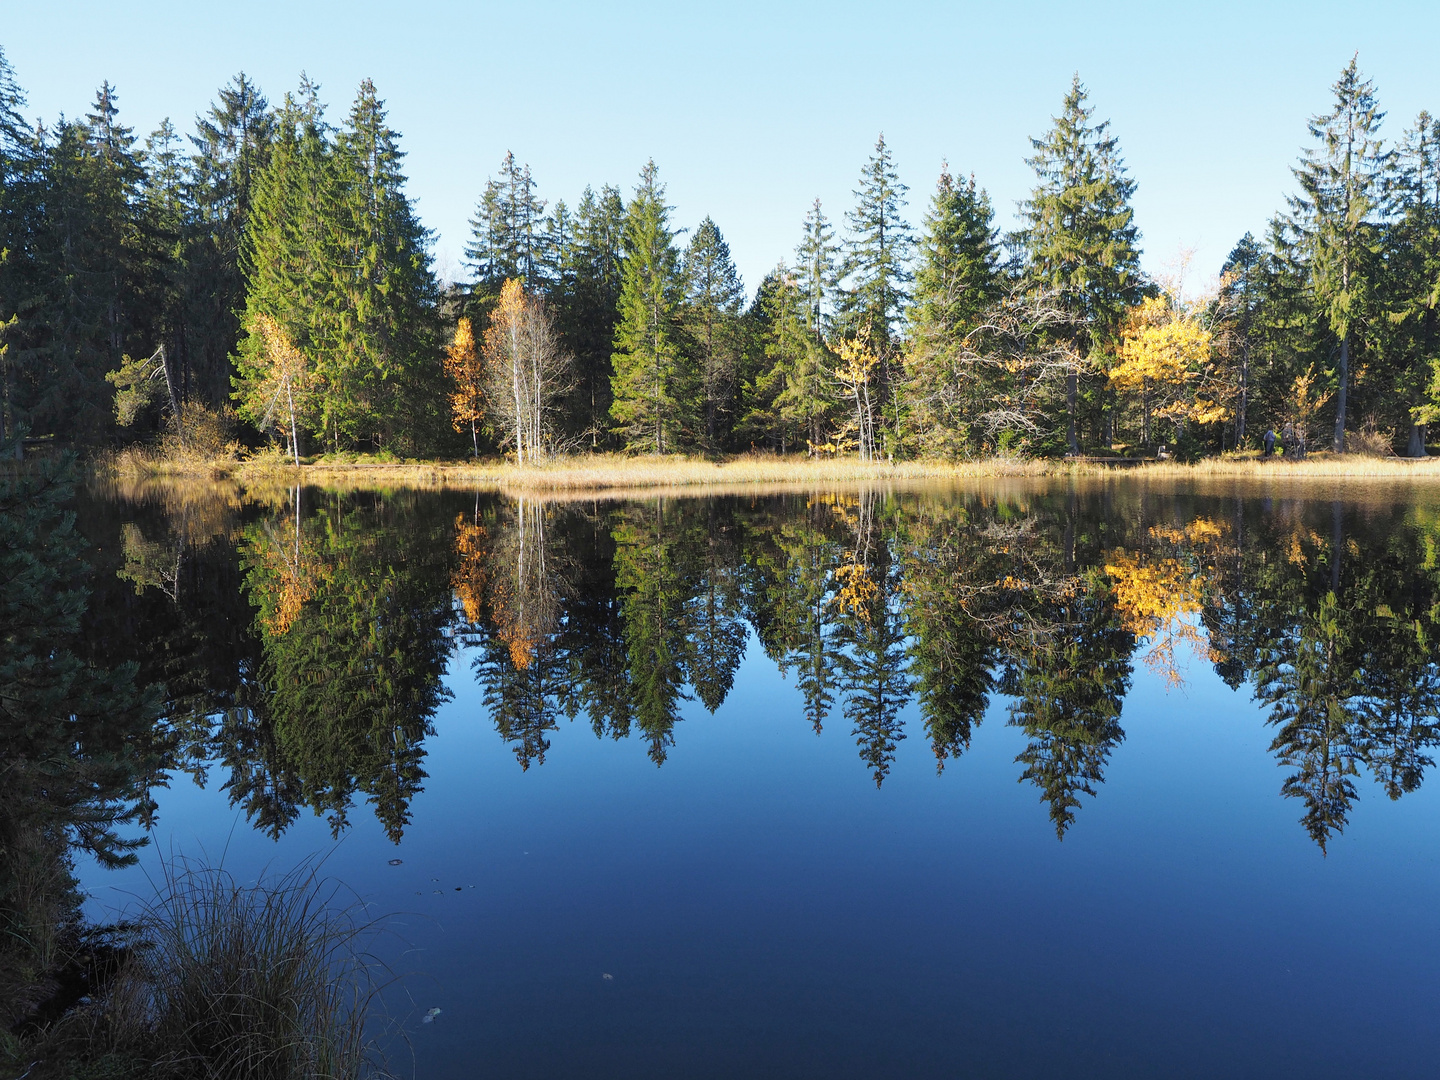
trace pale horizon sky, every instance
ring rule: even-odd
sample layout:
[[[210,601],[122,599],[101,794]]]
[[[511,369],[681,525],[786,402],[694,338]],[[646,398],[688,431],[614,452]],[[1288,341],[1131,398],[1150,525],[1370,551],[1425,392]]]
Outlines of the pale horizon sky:
[[[692,228],[708,213],[722,229],[751,292],[774,263],[792,255],[806,210],[817,195],[840,233],[861,169],[882,129],[910,194],[906,217],[918,229],[943,159],[990,191],[1003,230],[1034,179],[1024,160],[1058,109],[1073,72],[1079,71],[1100,119],[1109,118],[1138,189],[1134,202],[1149,272],[1159,272],[1185,248],[1195,249],[1194,276],[1212,275],[1244,231],[1260,233],[1293,186],[1290,170],[1307,138],[1306,119],[1329,106],[1331,85],[1353,53],[1376,84],[1392,143],[1423,108],[1440,113],[1440,4],[1414,2],[1143,5],[1111,3],[887,4],[730,3],[726,5],[373,3],[206,5],[176,3],[10,3],[0,41],[28,96],[27,117],[83,116],[103,79],[118,88],[122,120],[142,137],[168,116],[184,136],[221,86],[242,69],[277,103],[308,72],[338,123],[363,77],[373,77],[408,156],[409,191],[425,224],[436,231],[437,270],[457,277],[475,201],[507,150],[531,165],[542,198],[575,204],[586,184],[616,183],[627,194],[648,157],[658,164],[677,227]]]

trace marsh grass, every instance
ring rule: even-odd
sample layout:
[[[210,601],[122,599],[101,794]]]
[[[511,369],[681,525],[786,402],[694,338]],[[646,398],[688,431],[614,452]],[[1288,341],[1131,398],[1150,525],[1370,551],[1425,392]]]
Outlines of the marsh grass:
[[[212,484],[243,491],[246,500],[279,503],[296,483],[338,491],[485,489],[549,499],[647,497],[664,494],[760,494],[860,486],[920,487],[976,480],[1036,481],[1126,476],[1165,481],[1237,479],[1273,483],[1328,481],[1429,483],[1440,479],[1440,457],[1417,460],[1359,454],[1316,453],[1301,461],[1262,458],[1242,452],[1196,462],[993,458],[952,461],[863,462],[858,459],[750,454],[719,460],[673,456],[588,455],[559,458],[541,465],[520,467],[502,460],[455,462],[409,460],[393,461],[349,455],[314,460],[297,468],[275,455],[262,455],[240,462],[220,460],[188,464],[142,456],[114,457],[103,464],[99,474],[121,494],[196,488],[190,498],[202,498],[198,490]]]
[[[364,917],[361,902],[336,883],[320,878],[318,864],[307,862],[279,878],[242,886],[228,871],[178,857],[166,863],[156,898],[144,906],[136,923],[140,945],[109,996],[109,1018],[119,1046],[149,1045],[155,1073],[174,1076],[259,1080],[333,1080],[384,1075],[368,1030],[389,974],[367,949],[378,925]]]
[[[1311,480],[1376,480],[1433,482],[1440,479],[1440,457],[1415,459],[1348,454],[1317,453],[1300,460],[1288,461],[1277,457],[1269,460],[1253,455],[1201,459],[1193,464],[1166,462],[1147,463],[1130,470],[1133,474],[1148,477],[1185,478],[1236,478],[1285,482]]]
[[[381,927],[344,886],[319,876],[320,862],[309,861],[281,876],[241,884],[225,869],[177,856],[166,862],[154,896],[114,931],[126,958],[101,991],[21,1046],[0,1047],[0,1060],[28,1058],[41,1064],[34,1077],[139,1078],[150,1080],[377,1080],[390,1076],[379,1041],[395,1034],[384,1009],[382,991],[395,980],[369,949]]]

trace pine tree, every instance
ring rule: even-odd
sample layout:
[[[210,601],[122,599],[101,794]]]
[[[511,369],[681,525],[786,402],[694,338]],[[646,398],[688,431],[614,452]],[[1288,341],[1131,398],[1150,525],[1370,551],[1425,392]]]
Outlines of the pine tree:
[[[431,438],[439,416],[441,376],[437,327],[433,319],[439,295],[429,256],[430,233],[421,225],[405,192],[398,133],[388,126],[384,106],[369,78],[362,82],[346,125],[336,141],[341,204],[339,215],[345,241],[339,262],[331,266],[331,292],[343,306],[330,395],[340,397],[332,412],[332,423],[341,433],[356,441],[369,435],[377,446],[421,447]]]
[[[786,453],[800,434],[793,413],[793,391],[807,353],[808,334],[804,322],[804,300],[796,275],[783,262],[762,281],[746,318],[758,355],[752,376],[742,386],[743,415],[736,429],[738,437],[753,444],[757,440],[782,453]]]
[[[1220,300],[1225,327],[1221,344],[1236,366],[1235,379],[1237,390],[1235,417],[1235,444],[1237,448],[1243,445],[1247,434],[1247,417],[1250,400],[1251,359],[1257,318],[1262,298],[1260,275],[1263,251],[1248,231],[1231,251],[1222,267]]]
[[[740,315],[745,296],[743,284],[731,258],[728,245],[712,219],[707,216],[696,231],[685,253],[684,266],[687,293],[685,315],[699,373],[701,398],[704,406],[707,448],[713,451],[719,447],[722,435],[719,426],[723,419],[732,412],[742,343]]]
[[[29,260],[23,257],[27,253],[39,204],[34,141],[20,113],[27,101],[11,66],[0,47],[0,443],[9,443],[22,419],[19,380],[20,309],[31,289],[26,280]],[[14,449],[18,452],[22,444],[16,441]]]
[[[1440,121],[1423,111],[1401,142],[1396,157],[1394,215],[1387,239],[1387,303],[1395,328],[1395,361],[1392,377],[1400,407],[1409,413],[1408,457],[1425,457],[1426,428],[1435,406],[1423,396],[1434,366],[1440,362],[1440,327],[1437,323],[1437,311],[1440,307]]]
[[[915,300],[910,310],[908,344],[905,360],[905,392],[909,407],[912,440],[924,453],[961,453],[969,439],[967,408],[974,393],[984,394],[983,379],[960,358],[967,337],[1002,294],[997,239],[990,199],[971,177],[968,182],[956,183],[944,164],[924,225],[915,284]],[[973,394],[958,394],[965,388]]]
[[[494,299],[505,279],[518,279],[532,292],[540,284],[545,245],[544,222],[545,202],[535,197],[536,184],[527,165],[521,166],[508,150],[501,164],[499,177],[488,180],[475,217],[471,220],[472,238],[464,252],[476,273],[475,293],[480,299]]]
[[[322,400],[316,416],[306,416],[306,433],[317,431],[334,441],[331,417],[323,402],[337,376],[329,357],[335,332],[330,293],[330,268],[338,259],[330,217],[335,197],[335,168],[326,125],[315,86],[306,79],[298,96],[288,94],[276,116],[275,134],[266,165],[255,177],[242,255],[246,278],[245,335],[237,348],[234,396],[242,415],[256,422],[267,413],[272,366],[260,330],[262,317],[269,320],[305,358]]]
[[[859,188],[854,192],[858,204],[846,215],[850,230],[843,270],[849,286],[840,300],[847,333],[854,335],[864,331],[879,361],[877,410],[888,416],[895,436],[900,430],[899,397],[893,392],[897,377],[900,326],[913,277],[908,262],[913,242],[910,228],[900,214],[909,187],[900,182],[891,154],[882,132],[861,175]]]
[[[622,286],[618,304],[620,319],[614,338],[611,415],[615,433],[623,439],[626,449],[661,454],[679,449],[691,420],[692,379],[680,347],[678,317],[683,288],[678,255],[668,223],[669,208],[664,202],[665,191],[653,161],[646,164],[626,213]]]
[[[1093,365],[1114,339],[1127,308],[1139,302],[1144,286],[1139,265],[1139,236],[1130,202],[1136,186],[1126,173],[1116,138],[1109,133],[1109,122],[1092,123],[1094,107],[1087,107],[1088,94],[1076,74],[1051,131],[1044,139],[1031,139],[1035,154],[1026,161],[1036,172],[1037,186],[1021,206],[1022,226],[1011,242],[1025,253],[1025,277],[1032,289],[1050,293],[1074,319],[1072,335],[1077,350]],[[1069,453],[1079,453],[1078,416],[1079,376],[1073,372],[1066,379],[1066,445]]]
[[[243,264],[244,239],[251,210],[253,188],[268,159],[276,124],[266,98],[242,71],[218,91],[216,100],[205,113],[197,117],[187,183],[188,222],[184,256],[183,295],[185,348],[177,363],[184,386],[209,404],[219,404],[229,396],[246,290],[246,270]]]
[[[1382,148],[1378,130],[1385,114],[1378,109],[1373,83],[1361,76],[1353,58],[1333,88],[1335,103],[1330,113],[1314,116],[1309,123],[1309,133],[1320,145],[1305,150],[1300,164],[1292,170],[1301,190],[1289,199],[1293,223],[1309,262],[1313,289],[1330,330],[1340,345],[1336,375],[1336,415],[1333,442],[1335,452],[1344,452],[1353,334],[1372,314],[1379,270],[1380,238],[1378,219],[1383,212],[1385,175],[1392,156]]]
[[[796,250],[796,276],[804,298],[804,316],[806,327],[812,335],[821,336],[825,333],[841,266],[840,251],[833,234],[833,229],[823,212],[820,200],[816,198],[805,219],[803,238]]]
[[[617,324],[622,269],[625,208],[618,189],[607,185],[598,193],[587,186],[573,216],[573,239],[560,253],[560,272],[568,286],[555,303],[555,320],[566,346],[576,360],[576,391],[569,411],[571,435],[588,435],[592,449],[597,448],[608,427],[612,367],[611,357]]]

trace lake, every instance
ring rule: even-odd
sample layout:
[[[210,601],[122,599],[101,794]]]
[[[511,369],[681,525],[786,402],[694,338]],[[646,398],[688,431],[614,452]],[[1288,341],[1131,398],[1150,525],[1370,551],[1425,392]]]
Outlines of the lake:
[[[1434,1007],[1440,961],[1440,805],[1429,776],[1440,731],[1440,490],[1412,487],[1166,485],[1115,479],[613,500],[515,498],[492,492],[335,492],[194,485],[80,493],[76,506],[91,573],[81,652],[96,664],[131,663],[164,700],[147,849],[128,870],[76,862],[97,919],[150,890],[161,854],[204,854],[246,879],[314,856],[389,922],[378,952],[404,977],[402,1002],[418,1077],[1409,1077],[1434,1075],[1440,1042]]]

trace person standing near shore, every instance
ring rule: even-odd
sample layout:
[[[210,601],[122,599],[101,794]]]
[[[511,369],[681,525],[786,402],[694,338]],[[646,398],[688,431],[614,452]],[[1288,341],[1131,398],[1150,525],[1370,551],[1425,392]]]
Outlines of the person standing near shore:
[[[1264,455],[1267,459],[1273,456],[1276,438],[1274,429],[1270,426],[1264,433],[1263,437]]]

